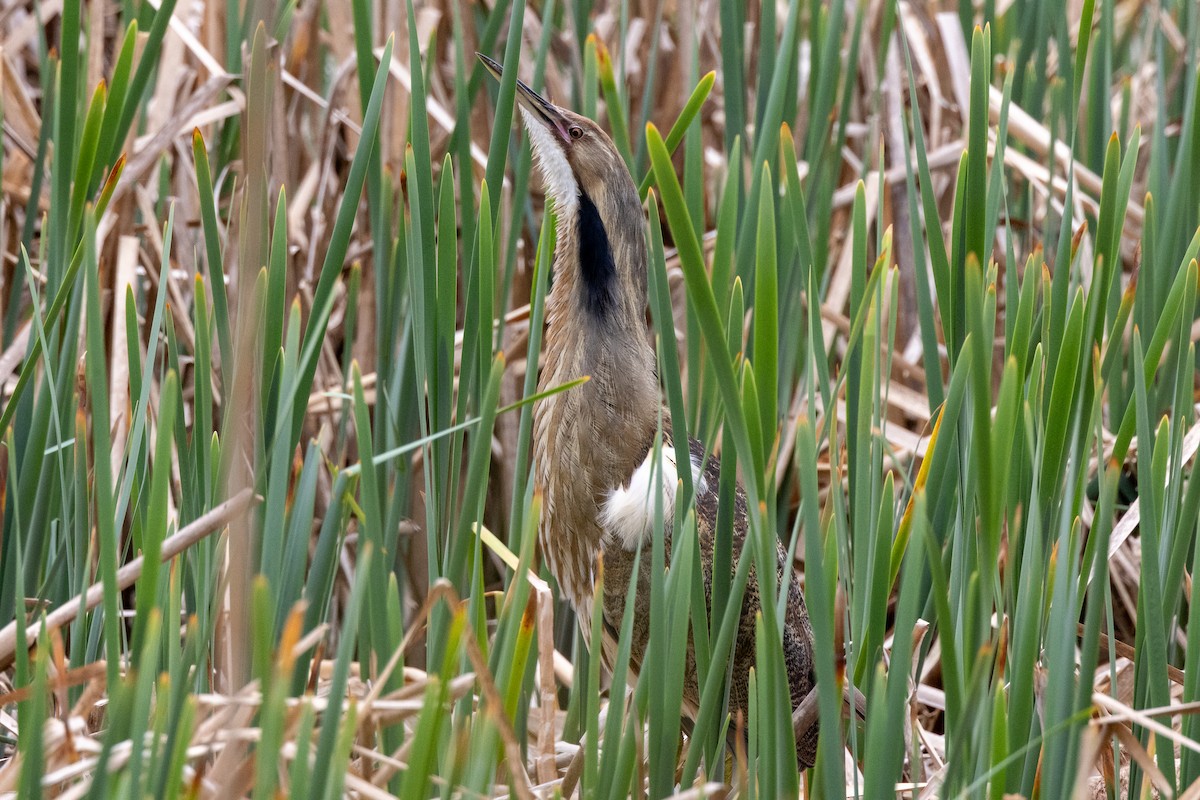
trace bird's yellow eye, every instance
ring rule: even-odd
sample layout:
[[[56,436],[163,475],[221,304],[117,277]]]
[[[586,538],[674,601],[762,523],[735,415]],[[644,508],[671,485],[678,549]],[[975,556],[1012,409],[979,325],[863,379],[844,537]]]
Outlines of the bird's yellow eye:
[[[569,129],[569,134],[572,140],[578,140],[582,138],[583,134],[583,129],[579,126],[571,126]]]

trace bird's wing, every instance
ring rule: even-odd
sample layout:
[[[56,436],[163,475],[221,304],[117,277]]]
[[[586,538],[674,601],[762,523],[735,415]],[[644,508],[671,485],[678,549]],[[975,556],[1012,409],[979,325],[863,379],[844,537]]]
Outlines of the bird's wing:
[[[662,479],[664,532],[666,564],[670,565],[675,495],[681,463],[692,467],[699,552],[703,571],[706,605],[711,606],[720,477],[720,460],[706,453],[703,443],[690,438],[685,460],[666,425],[661,466],[653,463],[653,448],[648,447],[647,458],[621,490],[610,494],[601,510],[601,526],[605,529],[602,661],[611,669],[616,659],[619,634],[626,609],[627,591],[636,571],[637,586],[634,603],[629,667],[635,675],[639,672],[649,635],[650,576],[658,479]],[[783,649],[793,709],[812,690],[814,683],[812,634],[803,596],[781,543],[776,542],[777,586],[788,575],[788,594],[783,633]],[[745,719],[749,668],[755,664],[755,617],[761,606],[757,579],[752,571],[744,594],[734,651],[730,693],[730,712]],[[721,563],[734,571],[749,530],[745,494],[739,482],[734,496],[732,550]],[[684,690],[684,709],[691,718],[698,712],[699,698],[694,655],[689,637]],[[797,745],[797,759],[802,766],[811,766],[815,759],[817,729],[814,725]],[[724,609],[709,614],[710,625],[719,625]]]
[[[788,577],[788,593],[782,635],[783,652],[792,708],[796,708],[815,685],[812,632],[802,591],[783,544],[776,539],[776,586],[781,586]],[[761,606],[760,591],[756,573],[752,568],[744,594],[733,656],[729,705],[731,714],[746,713],[749,669],[755,664],[755,618]],[[719,459],[710,456],[705,464],[705,478],[712,491],[697,495],[696,506],[697,524],[705,573],[706,602],[712,607],[712,571],[715,559],[720,469]],[[732,520],[732,550],[726,562],[731,573],[735,570],[749,532],[746,495],[739,480],[735,490]],[[818,727],[813,725],[797,745],[797,761],[806,768],[815,762]],[[719,609],[710,615],[710,626],[719,625],[725,609]],[[704,446],[693,438],[690,449],[703,457]]]

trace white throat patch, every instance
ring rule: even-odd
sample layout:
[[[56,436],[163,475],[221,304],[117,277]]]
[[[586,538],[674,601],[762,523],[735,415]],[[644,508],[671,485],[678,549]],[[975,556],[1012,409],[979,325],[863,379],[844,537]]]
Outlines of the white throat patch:
[[[554,139],[555,135],[538,119],[522,106],[519,106],[525,125],[530,137],[533,151],[542,174],[547,195],[553,198],[558,218],[562,219],[574,215],[579,203],[579,189],[571,168],[562,150],[561,144]]]
[[[651,536],[654,530],[655,508],[658,492],[661,491],[663,520],[669,525],[674,516],[679,477],[676,452],[673,447],[665,446],[661,448],[661,467],[655,465],[653,448],[630,478],[628,485],[613,489],[600,508],[599,522],[608,535],[627,551],[635,551],[640,541]],[[697,498],[708,491],[707,481],[703,475],[702,465],[692,456],[690,463]],[[657,486],[651,480],[658,477]]]

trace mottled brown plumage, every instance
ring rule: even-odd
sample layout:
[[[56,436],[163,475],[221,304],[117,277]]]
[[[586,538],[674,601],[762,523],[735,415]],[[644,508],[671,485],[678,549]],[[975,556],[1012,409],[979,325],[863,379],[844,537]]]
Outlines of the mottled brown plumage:
[[[661,476],[662,492],[674,499],[675,466],[692,465],[697,487],[695,506],[707,601],[710,605],[720,463],[704,457],[704,446],[693,439],[676,455],[669,412],[663,405],[651,332],[646,322],[646,224],[635,184],[612,141],[595,122],[553,105],[518,81],[517,98],[557,217],[553,288],[547,300],[546,330],[539,385],[540,391],[586,375],[591,379],[584,385],[541,401],[534,407],[534,482],[544,501],[538,536],[541,552],[589,637],[596,560],[603,557],[604,581],[602,662],[612,669],[629,580],[638,579],[630,669],[639,671],[649,634],[651,547],[642,547],[640,569],[637,563],[638,501],[647,475]],[[791,580],[785,617],[783,645],[793,708],[813,689],[812,634],[798,581]],[[746,711],[748,671],[754,663],[754,623],[760,603],[757,579],[752,574],[746,590],[733,659],[730,707],[733,713]],[[694,657],[689,641],[684,691],[684,712],[693,719],[700,705]],[[734,564],[747,536],[746,497],[739,482],[734,517]],[[813,765],[818,731],[814,725],[797,742],[797,760],[803,766]],[[664,465],[653,472],[644,468],[662,420]],[[779,545],[776,563],[780,580],[790,567]],[[483,62],[499,78],[501,66],[481,55]],[[667,558],[670,562],[671,531],[666,531]]]

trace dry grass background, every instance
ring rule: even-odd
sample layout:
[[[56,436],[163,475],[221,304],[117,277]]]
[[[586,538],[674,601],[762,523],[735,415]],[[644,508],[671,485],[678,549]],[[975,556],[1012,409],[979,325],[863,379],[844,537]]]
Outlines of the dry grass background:
[[[215,147],[222,122],[259,115],[266,134],[265,172],[271,191],[287,186],[287,291],[306,316],[362,123],[350,3],[298,0],[285,37],[270,43],[270,104],[250,108],[241,75],[227,71],[224,6],[215,2],[178,0],[140,127],[127,140],[125,173],[96,229],[109,369],[114,465],[133,423],[130,378],[123,356],[132,344],[126,341],[124,286],[137,285],[141,314],[161,292],[180,344],[183,397],[191,398],[199,381],[211,382],[218,408],[234,403],[211,374],[198,374],[190,358],[196,336],[191,310],[204,244],[191,147],[195,128]],[[850,325],[850,216],[857,182],[864,181],[869,230],[892,230],[899,280],[898,302],[885,310],[897,328],[882,436],[891,448],[887,465],[907,474],[921,464],[932,425],[923,373],[912,253],[927,243],[911,239],[901,131],[909,104],[901,53],[894,44],[859,48],[859,80],[847,90],[845,145],[832,159],[839,177],[829,217],[828,291],[820,311],[832,366],[839,366]],[[3,193],[0,199],[0,295],[28,307],[17,250],[26,214],[48,212],[49,193],[29,197],[42,117],[38,37],[57,40],[63,0],[0,2],[0,84],[3,96]],[[626,39],[618,41],[621,7],[599,2],[590,21],[595,34],[622,71],[632,108],[650,108],[652,120],[665,130],[683,107],[692,46],[701,73],[722,65],[716,0],[685,0],[664,4],[630,0]],[[896,20],[909,46],[935,201],[949,231],[958,165],[966,144],[971,56],[957,12],[936,2],[903,2]],[[1069,215],[1086,265],[1095,246],[1086,221],[1098,211],[1102,178],[1060,141],[1039,121],[1040,111],[1010,107],[1004,165],[1013,192],[1036,198],[1030,218],[1000,220],[999,276],[1021,269],[1048,227],[1045,211]],[[350,464],[357,453],[343,444],[350,356],[361,365],[367,404],[383,398],[375,374],[377,332],[371,278],[376,263],[364,202],[345,262],[362,265],[362,290],[350,297],[340,282],[302,430],[334,464]],[[382,681],[350,680],[361,735],[350,751],[345,791],[355,797],[390,797],[385,788],[410,751],[386,752],[370,734],[375,723],[415,719],[423,709],[427,677],[422,668],[421,613],[440,590],[427,581],[421,503],[405,523],[407,652],[402,689],[382,694]],[[1113,770],[1108,734],[1131,746],[1125,721],[1161,726],[1134,709],[1132,652],[1141,556],[1137,504],[1122,511],[1110,544],[1118,687],[1112,691],[1106,658],[1092,679],[1102,709],[1092,723],[1086,784],[1076,796],[1104,796],[1101,775]],[[260,692],[254,681],[241,685],[216,662],[211,692],[198,694],[184,772],[196,797],[241,796],[252,787]],[[54,704],[45,741],[46,783],[55,797],[83,797],[99,756],[107,701],[103,664],[68,668],[55,630],[77,614],[79,607],[50,609]],[[508,769],[517,795],[570,789],[578,778],[580,746],[560,740],[564,712],[545,700],[573,679],[572,653],[553,650],[554,636],[541,636],[536,691],[524,720],[528,750]],[[901,796],[935,797],[946,759],[939,645],[935,640],[915,677],[903,735],[922,756],[909,766]],[[435,179],[455,126],[453,10],[448,0],[417,3],[417,39],[436,54],[425,75]],[[407,14],[400,0],[380,0],[371,10],[377,31],[397,31],[381,127],[383,171],[402,175],[411,109]],[[503,350],[507,363],[500,404],[519,401],[524,382],[535,227],[520,235],[512,294],[504,300]],[[496,420],[485,523],[504,538],[511,499],[520,419],[511,413]],[[707,230],[712,230],[725,173],[723,79],[721,73],[701,115]],[[1108,99],[1119,109],[1123,90],[1130,120],[1154,119],[1158,91],[1176,92],[1187,77],[1185,66],[1161,76],[1152,61],[1134,67]],[[83,5],[92,44],[86,65],[87,88],[109,75],[121,40],[113,1]],[[23,694],[8,671],[0,674],[1,798],[17,786],[14,704]],[[554,34],[545,76],[548,97],[568,101],[583,63],[571,36]],[[335,637],[324,627],[301,632],[295,619],[285,629],[284,648],[321,648],[313,676],[319,710],[326,701]],[[1136,274],[1147,170],[1143,162],[1135,175],[1120,248],[1125,275]],[[226,242],[238,242],[244,166],[235,159],[216,179]],[[243,495],[185,527],[164,546],[164,558],[203,536],[222,533],[248,498]],[[483,179],[493,111],[483,92],[474,98],[471,120],[473,182]],[[0,384],[7,399],[28,346],[31,327],[26,313],[0,355]],[[330,619],[348,605],[356,552],[353,529],[339,558]],[[680,352],[686,352],[682,271],[669,242],[666,260],[676,307]],[[450,684],[450,700],[486,692],[485,663]],[[809,408],[807,395],[797,390],[787,415],[845,419],[845,406]],[[498,223],[507,232],[525,202],[505,180]],[[886,1],[863,2],[864,42],[880,36]],[[1157,17],[1166,45],[1182,55],[1187,37],[1165,11]],[[525,48],[535,50],[545,24],[536,5],[524,10]],[[300,698],[289,698],[283,761],[294,758]],[[1114,3],[1117,26],[1155,12],[1145,0]],[[552,631],[554,609],[548,588],[538,581],[539,630]],[[796,136],[834,121],[807,118],[803,101],[790,125]],[[228,625],[218,624],[216,653],[245,648]],[[326,471],[315,488],[318,525],[334,487]],[[845,466],[822,451],[822,493]],[[165,254],[161,226],[174,205],[174,247]],[[0,660],[12,663],[12,625],[0,637]],[[988,108],[994,135],[1003,95],[993,88]],[[410,475],[413,498],[425,489],[419,456]],[[229,246],[225,270],[237,283],[239,250]],[[747,41],[756,41],[757,8],[747,8]],[[785,423],[781,453],[790,456],[796,427]],[[1186,438],[1184,462],[1194,455],[1200,432],[1194,427]],[[1003,354],[1004,297],[1001,292],[996,351]],[[1181,699],[1184,675],[1172,671],[1171,699]],[[1138,746],[1121,753],[1155,770]],[[509,753],[520,752],[512,730],[502,731]],[[111,753],[110,769],[129,757],[129,747]],[[66,688],[73,685],[87,688],[68,705]],[[755,48],[750,47],[746,74],[756,75]],[[81,604],[94,608],[102,597],[96,589]],[[922,640],[925,623],[901,634]],[[647,85],[651,57],[658,63],[655,83]],[[1074,188],[1067,208],[1067,175],[1073,166]],[[130,559],[125,587],[140,573]],[[847,29],[854,25],[854,4],[847,5]],[[351,342],[344,323],[356,316]],[[0,465],[0,484],[14,476]],[[680,794],[696,797],[717,785]],[[799,70],[810,69],[802,47]],[[542,205],[534,179],[533,205]],[[780,457],[780,483],[789,457]],[[461,13],[483,13],[471,3]]]

